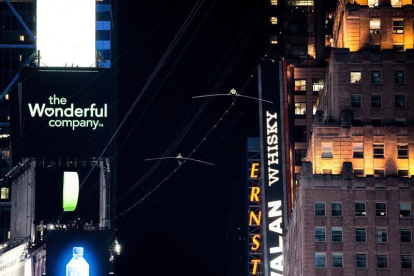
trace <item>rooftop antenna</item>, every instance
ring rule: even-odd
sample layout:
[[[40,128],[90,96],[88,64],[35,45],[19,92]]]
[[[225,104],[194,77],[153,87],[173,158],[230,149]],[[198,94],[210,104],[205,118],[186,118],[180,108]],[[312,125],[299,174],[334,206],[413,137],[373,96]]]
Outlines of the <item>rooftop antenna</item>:
[[[145,159],[145,161],[163,160],[171,159],[175,159],[177,160],[179,165],[181,166],[183,163],[183,161],[189,161],[196,162],[212,166],[216,166],[214,164],[210,163],[200,160],[188,158],[184,158],[181,154],[182,153],[177,153],[179,154],[175,157],[165,157],[157,158]]]
[[[194,98],[192,99],[197,98],[214,97],[219,96],[230,96],[234,98],[237,97],[239,97],[251,99],[264,102],[270,103],[272,104],[273,102],[261,99],[254,97],[247,96],[238,94],[235,88],[232,88],[228,94],[215,94],[207,95],[195,96],[191,97]]]

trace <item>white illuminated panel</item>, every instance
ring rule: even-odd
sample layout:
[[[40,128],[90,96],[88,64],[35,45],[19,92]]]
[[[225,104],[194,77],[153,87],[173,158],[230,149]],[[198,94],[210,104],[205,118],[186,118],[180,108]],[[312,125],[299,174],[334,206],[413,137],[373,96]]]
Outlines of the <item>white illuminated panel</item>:
[[[95,48],[96,0],[37,0],[37,33],[36,40],[37,48],[40,52],[40,66],[45,67],[96,67]]]

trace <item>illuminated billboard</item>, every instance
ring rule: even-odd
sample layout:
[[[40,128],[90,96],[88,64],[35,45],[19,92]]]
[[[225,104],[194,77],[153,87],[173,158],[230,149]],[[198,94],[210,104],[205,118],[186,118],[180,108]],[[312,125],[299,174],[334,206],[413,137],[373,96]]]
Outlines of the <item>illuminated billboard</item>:
[[[46,248],[46,275],[63,276],[70,276],[74,275],[85,276],[100,276],[109,274],[109,264],[110,232],[105,230],[100,231],[53,231],[47,239]]]
[[[18,97],[12,98],[14,106],[11,117],[12,122],[13,146],[14,156],[29,157],[96,157],[100,155],[108,143],[115,129],[114,103],[115,83],[110,69],[68,70],[48,70],[33,68],[24,68],[22,81]],[[104,157],[112,156],[112,146],[105,151]]]
[[[0,255],[0,276],[31,276],[30,269],[28,269],[26,264],[25,259],[27,252],[28,245],[29,244],[25,243],[10,250]],[[27,264],[31,264],[30,262]]]
[[[37,14],[36,18],[37,25],[36,46],[38,51],[40,51],[40,67],[95,67],[96,65],[96,6],[96,0],[37,0]]]
[[[259,78],[259,97],[273,103],[261,101],[259,103],[260,134],[261,168],[262,190],[264,197],[262,203],[264,231],[263,236],[264,258],[265,276],[270,276],[283,275],[283,246],[284,224],[286,220],[286,172],[287,168],[286,163],[286,149],[285,136],[288,130],[284,127],[288,125],[286,116],[287,116],[286,66],[285,62],[281,61],[277,62],[269,60],[262,63],[258,70]]]
[[[96,225],[99,221],[100,167],[95,167],[89,175],[91,167],[72,167],[68,168],[56,167],[36,167],[36,174],[35,190],[36,194],[35,203],[35,219],[37,222],[44,221],[44,223],[56,222],[58,220],[63,223],[74,220],[80,219],[89,223],[92,220]],[[89,174],[88,178],[85,177]]]

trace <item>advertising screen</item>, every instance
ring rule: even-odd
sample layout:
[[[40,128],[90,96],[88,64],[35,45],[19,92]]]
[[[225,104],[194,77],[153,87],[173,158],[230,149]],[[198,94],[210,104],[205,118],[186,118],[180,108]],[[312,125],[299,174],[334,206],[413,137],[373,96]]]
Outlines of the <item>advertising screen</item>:
[[[36,38],[37,50],[40,51],[40,67],[96,67],[95,39],[96,27],[96,0],[37,0],[37,33]]]
[[[81,222],[88,222],[92,221],[96,225],[99,221],[99,201],[100,167],[94,168],[87,180],[86,177],[90,171],[90,168],[70,168],[48,167],[36,167],[36,178],[35,219],[38,223],[42,220],[46,223],[55,222],[58,220],[62,223],[66,223],[74,220],[81,219]],[[82,225],[76,226],[82,228]]]
[[[53,231],[46,241],[46,275],[61,276],[83,275],[92,276],[97,276],[108,275],[109,271],[109,259],[110,237],[110,231]]]
[[[265,275],[283,275],[283,247],[284,221],[286,221],[285,194],[286,190],[285,139],[286,132],[285,128],[286,122],[286,114],[284,106],[286,96],[284,83],[285,79],[283,74],[286,70],[284,61],[274,62],[264,61],[259,69],[259,97],[270,102],[260,102],[259,107],[261,150],[261,166],[262,188],[264,192],[263,211],[265,214],[263,218],[265,226],[264,237],[264,241]]]
[[[115,128],[114,89],[114,82],[110,69],[100,69],[76,71],[66,70],[39,70],[35,68],[25,68],[18,98],[14,101],[17,106],[12,114],[13,148],[14,156],[31,157],[96,157],[100,155],[110,139]],[[113,155],[110,146],[103,156],[107,157]]]

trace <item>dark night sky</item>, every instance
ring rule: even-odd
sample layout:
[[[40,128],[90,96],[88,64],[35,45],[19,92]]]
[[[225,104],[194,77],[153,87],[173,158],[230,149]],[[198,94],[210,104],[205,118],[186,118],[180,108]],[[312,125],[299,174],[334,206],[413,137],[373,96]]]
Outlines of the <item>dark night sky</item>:
[[[157,76],[127,121],[119,136],[118,175],[118,197],[122,197],[118,204],[119,214],[144,196],[178,166],[173,160],[164,162],[145,178],[156,163],[143,160],[162,156],[178,137],[182,136],[172,149],[170,156],[176,156],[179,151],[186,157],[207,134],[231,104],[231,98],[215,98],[202,110],[205,100],[193,100],[192,95],[227,93],[233,86],[239,91],[247,83],[243,95],[257,96],[257,77],[250,78],[265,50],[264,43],[264,9],[265,1],[206,0]],[[118,258],[117,269],[118,275],[178,275],[226,275],[226,213],[230,208],[233,195],[231,191],[232,183],[241,180],[241,155],[244,149],[246,137],[259,135],[258,102],[240,99],[192,157],[217,164],[213,167],[192,163],[187,163],[139,205],[118,219],[118,235],[123,248],[122,256]],[[144,0],[136,1],[121,0],[119,6],[119,52],[122,56],[119,61],[119,112],[122,118],[140,92],[197,1],[193,0],[159,1]],[[186,134],[180,127],[187,127],[192,119],[196,120]],[[137,187],[127,194],[125,193],[138,182]]]
[[[119,239],[123,246],[122,256],[118,259],[117,270],[119,275],[225,275],[226,263],[226,211],[230,208],[231,196],[231,183],[240,179],[240,156],[247,136],[258,135],[258,102],[240,99],[234,107],[192,157],[214,163],[215,167],[187,163],[155,192],[136,208],[118,219]],[[231,88],[241,89],[253,73],[259,57],[264,55],[264,1],[206,0],[168,60],[128,120],[119,137],[119,144],[125,143],[119,153],[118,196],[122,195],[148,172],[156,163],[143,162],[145,158],[160,157],[178,135],[182,135],[181,125],[188,126],[188,118],[193,119],[206,100],[193,100],[191,96],[214,93],[228,93]],[[197,1],[145,1],[120,1],[119,49],[121,54],[126,53],[119,61],[120,101],[120,113],[124,114],[140,91]],[[209,103],[193,126],[180,141],[169,156],[175,156],[180,151],[185,157],[192,151],[219,119],[231,103],[231,98],[216,98]],[[118,214],[141,198],[178,166],[175,161],[162,162],[153,174],[118,203]],[[173,70],[150,104],[151,99],[194,33],[195,35]],[[255,96],[257,92],[257,79],[252,77],[243,94]],[[209,14],[201,26],[200,24],[210,9]],[[132,136],[125,140],[132,127]],[[219,83],[218,90],[213,89]]]

